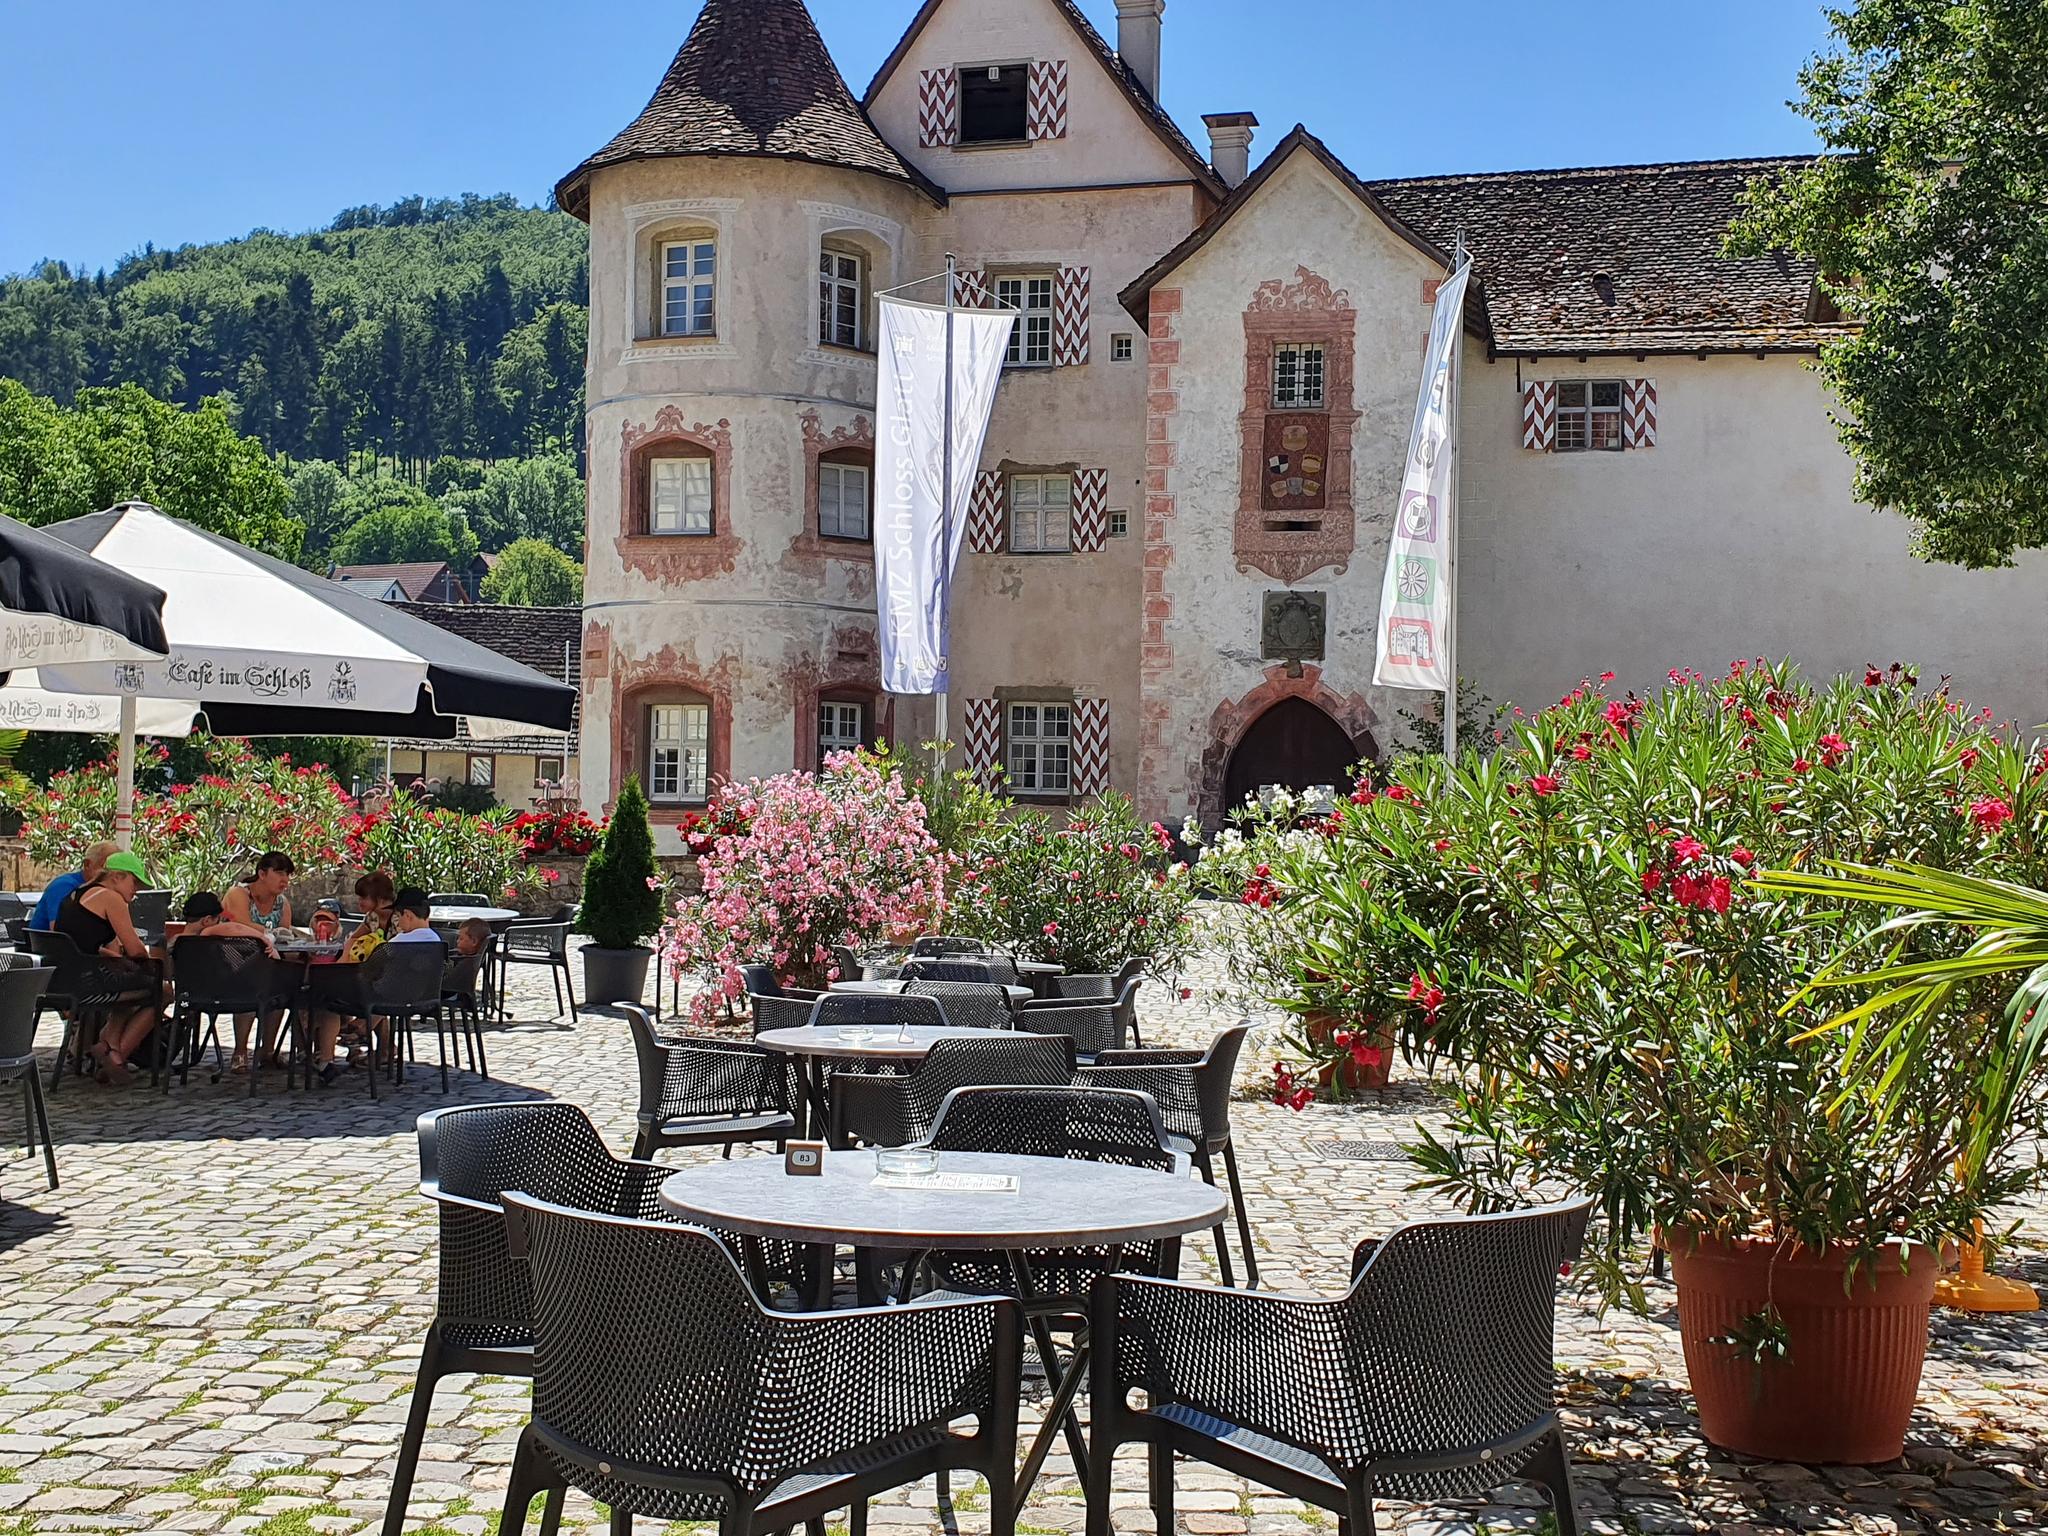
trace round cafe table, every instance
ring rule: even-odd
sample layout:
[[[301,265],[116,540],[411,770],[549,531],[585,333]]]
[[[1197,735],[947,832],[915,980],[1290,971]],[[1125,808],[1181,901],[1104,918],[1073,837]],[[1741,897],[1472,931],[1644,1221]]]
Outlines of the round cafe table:
[[[1218,1189],[1180,1173],[1061,1158],[949,1152],[938,1154],[938,1173],[1008,1175],[1018,1182],[1014,1191],[989,1192],[880,1185],[872,1150],[826,1151],[820,1176],[788,1175],[780,1158],[751,1156],[680,1170],[661,1184],[662,1204],[686,1221],[753,1239],[775,1239],[823,1249],[824,1261],[812,1270],[829,1281],[833,1247],[1003,1252],[1028,1315],[1043,1301],[1021,1256],[1023,1249],[1118,1247],[1168,1241],[1216,1225],[1228,1208]],[[1081,1481],[1086,1484],[1085,1452],[1071,1408],[1088,1368],[1085,1336],[1079,1337],[1062,1371],[1041,1307],[1031,1326],[1055,1393],[1019,1473],[1020,1508],[1057,1436],[1064,1427]]]
[[[936,1040],[951,1037],[986,1037],[986,1030],[963,1026],[916,1025],[903,1027],[875,1026],[864,1027],[807,1025],[766,1031],[754,1038],[755,1045],[801,1058],[806,1066],[806,1099],[821,1131],[828,1122],[828,1075],[831,1063],[860,1060],[902,1062],[921,1061]],[[811,1133],[805,1103],[796,1106],[799,1137]]]

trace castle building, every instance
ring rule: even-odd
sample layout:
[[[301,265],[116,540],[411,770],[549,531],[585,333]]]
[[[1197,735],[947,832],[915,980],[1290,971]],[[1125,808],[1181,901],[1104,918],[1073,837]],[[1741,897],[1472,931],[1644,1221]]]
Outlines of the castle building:
[[[601,810],[629,772],[643,777],[665,840],[719,780],[810,766],[843,745],[929,735],[933,703],[879,692],[872,541],[875,294],[959,262],[958,299],[1019,310],[954,585],[951,730],[969,766],[1001,769],[1018,797],[1056,805],[1117,788],[1154,816],[1217,815],[1261,784],[1323,784],[1402,739],[1401,710],[1431,713],[1433,696],[1372,685],[1387,537],[1436,285],[1459,238],[1474,254],[1463,349],[1459,669],[1492,697],[1541,706],[1598,671],[1649,687],[1673,667],[1788,654],[1825,673],[1906,658],[2027,725],[2048,717],[2048,600],[2041,563],[1970,573],[1913,560],[1906,525],[1859,506],[1811,357],[1839,323],[1799,262],[1719,254],[1743,185],[1779,162],[1754,160],[1361,181],[1305,127],[1294,127],[1251,170],[1252,114],[1208,115],[1206,153],[1158,105],[1164,0],[1117,0],[1114,48],[1069,0],[925,0],[861,99],[851,95],[800,0],[710,0],[640,116],[559,183],[558,201],[591,226],[582,766],[585,799]]]

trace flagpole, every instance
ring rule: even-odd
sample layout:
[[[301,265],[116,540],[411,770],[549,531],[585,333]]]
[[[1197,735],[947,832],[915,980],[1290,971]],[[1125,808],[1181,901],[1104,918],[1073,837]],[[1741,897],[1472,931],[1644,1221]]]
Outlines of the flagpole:
[[[946,253],[945,290],[945,344],[943,398],[943,412],[939,630],[943,651],[939,658],[939,678],[941,685],[936,695],[935,772],[943,773],[947,759],[948,706],[950,686],[950,589],[951,552],[950,517],[953,481],[955,253]]]
[[[1446,578],[1448,598],[1444,642],[1446,677],[1443,707],[1443,737],[1446,760],[1455,768],[1458,759],[1457,560],[1459,530],[1464,514],[1461,493],[1462,455],[1460,449],[1463,333],[1461,314],[1452,321],[1450,348],[1450,409],[1448,443],[1451,459],[1452,512],[1446,545]],[[1453,276],[1463,267],[1466,257],[1461,230],[1456,239],[1452,269]]]

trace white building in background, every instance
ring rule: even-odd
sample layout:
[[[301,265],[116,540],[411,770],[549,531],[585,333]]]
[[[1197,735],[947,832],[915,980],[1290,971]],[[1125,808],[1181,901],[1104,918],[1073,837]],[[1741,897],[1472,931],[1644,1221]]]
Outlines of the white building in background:
[[[1214,113],[1202,153],[1158,106],[1163,3],[1119,0],[1115,50],[1068,0],[927,0],[860,100],[849,93],[800,0],[710,0],[643,112],[559,184],[560,204],[592,227],[582,782],[595,809],[639,772],[664,823],[676,823],[719,780],[812,765],[837,745],[929,732],[931,704],[878,693],[871,542],[874,293],[961,260],[963,302],[1013,302],[1023,313],[976,482],[968,548],[954,590],[954,733],[971,765],[1006,768],[1013,793],[1055,804],[1116,787],[1153,814],[1214,813],[1260,782],[1319,783],[1394,742],[1396,708],[1430,709],[1430,698],[1372,686],[1380,573],[1434,285],[1459,233],[1475,255],[1465,343],[1459,662],[1492,697],[1540,706],[1600,670],[1648,687],[1674,667],[1790,653],[1819,673],[1908,658],[2006,716],[2048,720],[2048,565],[1974,574],[1913,561],[1905,525],[1859,507],[1810,358],[1836,322],[1799,263],[1718,254],[1741,187],[1776,161],[1734,161],[1363,182],[1299,126],[1250,171],[1251,114]]]

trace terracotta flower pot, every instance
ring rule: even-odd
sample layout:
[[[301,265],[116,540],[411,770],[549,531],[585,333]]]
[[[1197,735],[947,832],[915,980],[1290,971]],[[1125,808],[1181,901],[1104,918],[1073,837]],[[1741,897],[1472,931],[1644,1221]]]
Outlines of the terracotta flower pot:
[[[1336,1086],[1341,1093],[1380,1092],[1387,1086],[1393,1061],[1395,1037],[1391,1026],[1383,1026],[1375,1035],[1373,1042],[1380,1052],[1377,1064],[1360,1063],[1344,1053],[1319,1063],[1316,1074],[1318,1085],[1326,1087]],[[1353,1021],[1335,1013],[1312,1013],[1304,1016],[1304,1033],[1316,1047],[1334,1050],[1333,1037],[1338,1030],[1352,1027]]]
[[[1673,1232],[1666,1243],[1677,1291],[1681,1341],[1704,1435],[1718,1447],[1788,1462],[1870,1464],[1898,1458],[1915,1401],[1926,1347],[1938,1256],[1926,1246],[1916,1246],[1904,1270],[1889,1253],[1843,1289],[1847,1250],[1784,1250],[1765,1240],[1724,1240]],[[1734,1332],[1769,1304],[1775,1304],[1787,1334],[1788,1358],[1756,1364],[1748,1350],[1713,1341]]]

